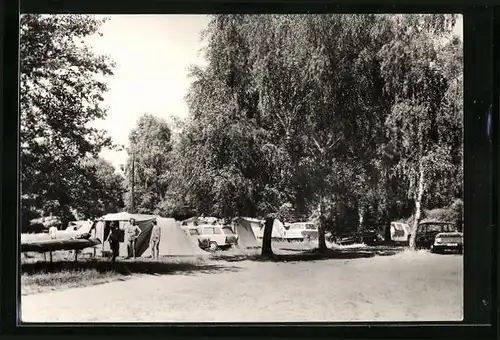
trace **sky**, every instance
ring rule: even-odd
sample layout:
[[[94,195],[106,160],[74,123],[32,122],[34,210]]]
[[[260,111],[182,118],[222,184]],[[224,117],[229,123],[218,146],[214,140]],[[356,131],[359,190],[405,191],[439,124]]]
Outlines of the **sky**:
[[[208,24],[209,18],[205,15],[112,15],[103,25],[100,30],[103,36],[92,36],[86,42],[96,53],[108,55],[116,64],[113,75],[107,79],[108,91],[104,96],[104,103],[109,109],[105,120],[93,122],[93,126],[107,130],[114,142],[127,146],[129,132],[134,128],[139,118],[146,112],[168,120],[173,116],[186,119],[189,110],[184,99],[191,81],[187,74],[190,65],[204,65],[205,61],[200,51],[204,44],[201,38],[201,34]],[[127,156],[125,151],[118,152],[105,149],[100,156],[111,162],[118,171],[126,161]],[[462,17],[461,15],[454,32],[463,38]]]
[[[143,114],[148,113],[167,119],[173,115],[183,119],[188,115],[188,109],[184,97],[189,86],[188,68],[193,64],[204,65],[204,59],[200,51],[202,47],[201,32],[205,29],[209,19],[204,15],[108,15],[109,20],[99,29],[103,36],[93,36],[85,42],[96,52],[107,55],[116,63],[113,76],[108,77],[107,82],[109,90],[104,94],[104,104],[109,108],[106,120],[93,122],[93,126],[107,130],[114,142],[123,145],[128,145],[128,135]],[[111,162],[118,169],[126,160],[126,151],[116,152],[105,149],[100,156]]]

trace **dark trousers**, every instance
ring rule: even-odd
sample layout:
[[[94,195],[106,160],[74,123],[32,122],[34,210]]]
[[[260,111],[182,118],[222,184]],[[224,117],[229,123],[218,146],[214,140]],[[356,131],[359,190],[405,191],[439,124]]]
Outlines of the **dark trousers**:
[[[115,261],[116,257],[120,256],[119,255],[119,242],[110,242],[110,246],[112,253],[112,261]]]

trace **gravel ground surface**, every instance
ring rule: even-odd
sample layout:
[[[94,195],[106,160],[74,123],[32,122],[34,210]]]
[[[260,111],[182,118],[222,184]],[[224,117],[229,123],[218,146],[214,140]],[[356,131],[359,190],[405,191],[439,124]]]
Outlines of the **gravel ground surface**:
[[[23,296],[21,302],[22,322],[273,322],[342,321],[457,321],[462,319],[463,291],[463,257],[456,255],[437,255],[424,252],[412,253],[404,252],[396,255],[353,259],[336,259],[290,262],[275,262],[241,261],[237,262],[211,261],[200,265],[200,270],[192,269],[188,272],[157,276],[143,275],[124,281],[119,281],[88,287]]]

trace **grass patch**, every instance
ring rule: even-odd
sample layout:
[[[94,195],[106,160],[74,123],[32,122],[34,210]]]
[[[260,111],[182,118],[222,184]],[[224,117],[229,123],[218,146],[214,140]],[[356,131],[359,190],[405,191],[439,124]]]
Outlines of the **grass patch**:
[[[21,291],[22,295],[27,295],[47,291],[59,290],[76,287],[81,287],[105,283],[120,279],[125,279],[125,277],[116,272],[109,271],[107,272],[100,272],[94,269],[95,270],[63,270],[59,272],[53,272],[49,273],[43,272],[32,274],[23,273],[21,277]]]
[[[126,260],[119,260],[113,263],[106,259],[99,258],[79,261],[79,262],[66,261],[42,262],[30,262],[21,264],[21,280],[22,294],[29,294],[46,291],[94,285],[127,278],[136,275],[165,275],[178,274],[183,275],[210,274],[231,271],[237,271],[241,268],[233,266],[223,266],[219,264],[208,263],[203,257],[164,257],[157,260],[146,259]]]

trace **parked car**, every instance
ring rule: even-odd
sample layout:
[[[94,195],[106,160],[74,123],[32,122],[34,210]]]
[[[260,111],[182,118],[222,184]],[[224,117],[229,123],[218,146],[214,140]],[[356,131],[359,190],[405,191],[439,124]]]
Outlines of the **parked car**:
[[[380,243],[382,243],[382,239],[380,235],[379,234],[378,230],[374,229],[368,229],[364,231],[363,232],[361,236],[362,243],[363,243],[370,246],[372,245],[376,245]]]
[[[200,234],[199,239],[208,239],[208,250],[213,251],[220,249],[228,249],[237,244],[239,236],[228,226],[216,225],[202,225],[197,227]]]
[[[425,221],[418,224],[416,233],[415,238],[415,244],[417,248],[422,249],[431,249],[435,242],[437,235],[441,233],[456,233],[457,230],[454,224],[450,222],[436,221]]]
[[[318,227],[314,223],[306,222],[299,222],[295,223],[291,223],[287,231],[285,236],[288,241],[302,241],[307,238],[309,239],[318,238]]]
[[[199,247],[202,249],[208,249],[209,247],[210,239],[206,237],[202,237],[199,231],[196,226],[191,226],[193,227],[185,226],[184,229],[188,236],[196,238],[198,242]]]
[[[342,234],[336,235],[333,237],[333,240],[336,244],[341,245],[349,245],[354,244],[359,242],[359,238],[357,234],[355,233],[346,233]]]
[[[441,253],[447,251],[452,251],[460,253],[464,252],[463,251],[463,233],[457,231],[455,232],[450,232],[438,233],[435,237],[434,243],[431,246],[430,250],[434,253]]]

